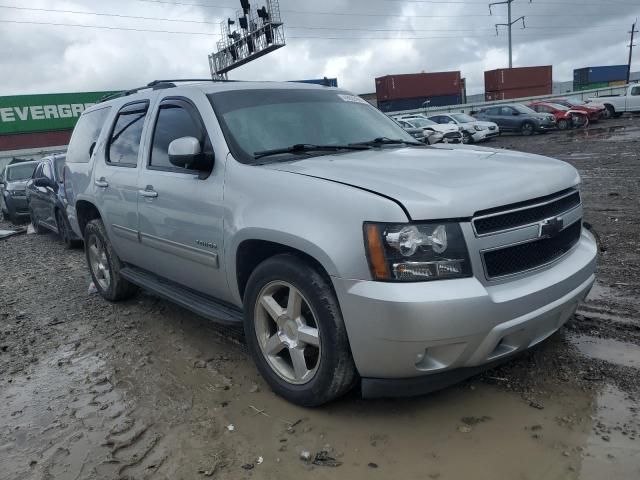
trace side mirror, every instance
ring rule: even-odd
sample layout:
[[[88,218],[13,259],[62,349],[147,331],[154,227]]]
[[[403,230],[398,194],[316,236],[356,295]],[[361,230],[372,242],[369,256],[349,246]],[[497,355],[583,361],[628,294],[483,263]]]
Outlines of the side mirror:
[[[48,187],[54,188],[53,182],[48,178],[46,177],[40,177],[33,180],[33,185],[37,187],[47,188]]]
[[[521,113],[517,111],[513,111],[512,114],[514,116],[519,116],[520,114]]]
[[[211,171],[213,164],[213,160],[212,156],[203,153],[200,144],[199,140],[194,137],[183,137],[174,140],[169,144],[168,153],[170,163],[181,168],[186,168],[199,171]]]
[[[451,120],[447,123],[450,124],[456,124],[456,122],[452,120]]]

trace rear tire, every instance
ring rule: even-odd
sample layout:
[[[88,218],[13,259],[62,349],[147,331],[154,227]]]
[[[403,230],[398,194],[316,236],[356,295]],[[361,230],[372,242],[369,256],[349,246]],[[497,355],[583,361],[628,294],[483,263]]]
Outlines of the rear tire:
[[[605,111],[602,116],[603,119],[609,119],[615,117],[616,114],[615,109],[612,105],[607,104],[606,106],[605,104]]]
[[[521,134],[524,136],[529,136],[533,135],[534,132],[535,134],[535,127],[533,123],[529,122],[524,122],[521,126]]]
[[[103,222],[99,218],[89,222],[85,228],[85,253],[90,272],[95,286],[99,293],[106,299],[112,302],[128,299],[137,293],[138,287],[125,279],[120,274],[123,264],[113,249],[107,235]]]
[[[275,392],[292,403],[307,407],[319,406],[343,395],[353,387],[357,379],[356,370],[351,354],[345,326],[343,321],[338,302],[329,281],[304,259],[292,254],[283,254],[267,259],[257,267],[249,278],[244,297],[244,327],[247,344],[259,371]]]

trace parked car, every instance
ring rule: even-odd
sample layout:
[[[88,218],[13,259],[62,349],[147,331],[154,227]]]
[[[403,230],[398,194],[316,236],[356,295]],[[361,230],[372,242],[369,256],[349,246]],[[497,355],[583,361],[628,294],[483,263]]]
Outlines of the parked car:
[[[87,108],[75,128],[68,148],[65,178],[70,224],[84,238],[89,271],[100,294],[109,301],[124,300],[142,287],[216,321],[244,325],[247,345],[264,379],[276,393],[301,406],[320,405],[342,395],[359,382],[364,397],[420,394],[448,385],[534,346],[558,330],[571,316],[594,284],[597,252],[594,237],[583,228],[579,172],[563,161],[513,151],[445,146],[426,147],[374,107],[345,90],[290,83],[212,82],[186,84],[162,81]]]
[[[507,104],[482,108],[475,117],[481,120],[495,122],[499,127],[501,131],[507,131],[518,132],[526,136],[534,134],[536,132],[543,132],[555,129],[556,127],[555,116],[548,114],[540,114],[522,104]]]
[[[626,112],[640,112],[640,85],[636,84],[637,85],[629,85],[626,90],[624,95],[620,96],[610,95],[612,96],[592,97],[587,100],[587,105],[590,106],[594,104],[602,104],[606,108],[609,115],[617,118]]]
[[[565,130],[576,127],[586,127],[589,123],[589,117],[584,111],[572,109],[563,105],[557,104],[550,102],[534,102],[528,105],[528,107],[539,113],[545,113],[554,115],[558,129]]]
[[[17,224],[22,219],[29,216],[25,190],[27,181],[30,179],[38,162],[31,161],[11,164],[5,167],[0,189],[2,200],[2,210],[3,218]]]
[[[398,124],[408,133],[418,140],[422,142],[430,145],[442,142],[444,134],[431,129],[426,129],[418,127],[414,127],[411,123],[403,120],[397,120]]]
[[[499,126],[493,122],[480,121],[469,115],[462,113],[443,113],[435,115],[429,117],[430,120],[440,124],[449,124],[456,125],[461,129],[468,143],[474,143],[486,141],[500,134]]]
[[[441,143],[463,143],[464,137],[460,128],[456,125],[440,125],[420,115],[407,115],[396,118],[397,120],[405,122],[414,128],[421,128],[428,132],[436,132],[442,135]],[[436,141],[431,143],[440,143]]]
[[[589,104],[577,98],[560,98],[551,100],[554,103],[556,103],[572,109],[585,112],[588,116],[590,122],[594,123],[599,121],[604,118],[608,117],[608,111],[603,104]]]
[[[49,230],[57,234],[61,240],[69,249],[79,245],[80,239],[70,227],[66,212],[67,201],[63,177],[63,171],[65,163],[65,155],[53,155],[42,159],[36,167],[31,180],[26,183],[26,196],[31,222],[37,233],[43,233]]]

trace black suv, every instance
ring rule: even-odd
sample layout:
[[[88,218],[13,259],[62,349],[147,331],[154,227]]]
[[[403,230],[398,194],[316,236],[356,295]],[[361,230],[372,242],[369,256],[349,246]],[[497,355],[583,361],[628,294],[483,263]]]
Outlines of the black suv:
[[[66,212],[67,203],[63,178],[63,173],[65,162],[65,155],[53,155],[42,159],[35,169],[31,180],[27,183],[26,190],[27,201],[31,222],[37,233],[43,233],[48,230],[58,234],[60,238],[68,248],[76,247],[80,244],[80,240],[70,227]]]

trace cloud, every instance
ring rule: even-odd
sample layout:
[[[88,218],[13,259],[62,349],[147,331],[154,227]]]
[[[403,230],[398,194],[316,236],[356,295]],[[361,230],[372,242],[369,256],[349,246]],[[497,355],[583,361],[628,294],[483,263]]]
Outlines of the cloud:
[[[480,0],[469,0],[468,4],[441,4],[378,0],[325,0],[321,2],[306,0],[281,0],[280,4],[288,41],[286,47],[237,69],[229,75],[236,79],[287,80],[322,77],[338,77],[340,85],[360,93],[374,91],[374,77],[389,74],[427,71],[460,70],[467,79],[470,93],[483,92],[483,70],[507,66],[506,36],[503,32],[496,38],[493,24],[506,21],[499,6],[489,18],[486,3]],[[209,77],[207,54],[215,49],[216,36],[187,35],[4,23],[0,32],[0,71],[4,72],[0,95],[30,93],[123,89],[141,85],[158,78]],[[578,6],[574,0],[563,0],[556,5],[516,2],[514,16],[527,15],[527,31],[514,26],[514,61],[516,66],[554,64],[554,80],[570,80],[573,69],[590,65],[626,63],[629,26],[640,12],[640,4],[587,1]],[[232,14],[233,10],[130,0],[117,0],[106,3],[93,0],[60,1],[38,0],[20,7],[99,12],[212,23],[188,23],[5,9],[0,8],[0,20],[64,23],[157,30],[220,33],[217,23]],[[175,0],[184,3],[208,3],[236,8],[236,0]],[[361,16],[341,15],[337,13],[355,13]]]

